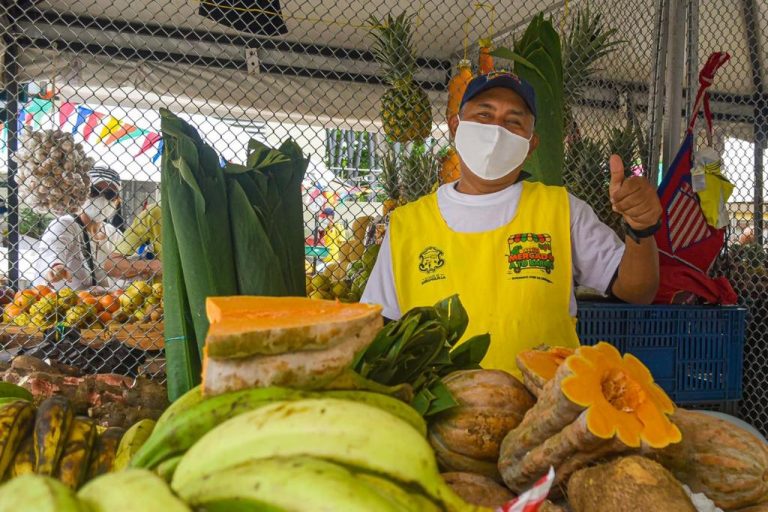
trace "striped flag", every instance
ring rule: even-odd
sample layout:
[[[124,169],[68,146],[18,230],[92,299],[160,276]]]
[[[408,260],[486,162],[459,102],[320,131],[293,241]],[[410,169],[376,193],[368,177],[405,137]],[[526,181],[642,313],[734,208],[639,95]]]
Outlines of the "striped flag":
[[[548,473],[535,483],[533,487],[519,496],[519,497],[505,504],[497,509],[496,512],[537,512],[542,504],[545,502],[554,480],[555,474],[554,470],[551,466]]]
[[[701,209],[700,204],[691,186],[687,181],[682,181],[667,209],[667,219],[670,241],[673,252],[689,247],[709,237],[712,232]]]

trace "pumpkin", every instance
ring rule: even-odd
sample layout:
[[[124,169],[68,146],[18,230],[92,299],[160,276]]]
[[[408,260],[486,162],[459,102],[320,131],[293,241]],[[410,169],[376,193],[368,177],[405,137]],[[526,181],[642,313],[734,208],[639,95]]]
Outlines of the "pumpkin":
[[[487,74],[494,70],[494,65],[493,58],[490,53],[492,43],[490,39],[481,39],[479,43],[480,48],[478,60],[478,72],[481,76]]]
[[[565,463],[574,457],[583,465],[605,455],[603,448],[612,444],[611,452],[638,448],[642,445],[658,448],[680,441],[681,433],[668,417],[674,410],[673,404],[661,388],[655,384],[649,371],[638,359],[628,353],[622,358],[616,348],[602,342],[594,346],[582,346],[559,367],[554,377],[542,389],[538,401],[526,414],[522,422],[504,438],[500,451],[499,468],[504,481],[513,492],[521,492],[535,482],[551,466],[565,479],[565,468],[571,472],[580,469],[577,465]]]
[[[484,507],[497,508],[514,499],[515,495],[495,481],[485,476],[471,473],[461,472],[449,472],[441,475],[446,482],[453,490],[457,494],[467,503]]]
[[[316,300],[300,297],[268,297],[237,296],[233,297],[208,297],[206,307],[210,325],[204,349],[202,388],[205,396],[243,389],[275,385],[302,388],[315,388],[331,381],[352,365],[356,355],[369,346],[382,326],[381,306],[361,304],[344,304],[337,301]]]
[[[524,384],[534,396],[538,396],[545,384],[555,376],[557,370],[567,357],[572,356],[575,350],[571,348],[561,347],[552,347],[542,346],[531,350],[527,350],[519,353],[516,359],[516,363],[522,374]]]
[[[450,80],[448,84],[448,99],[446,113],[446,120],[450,120],[454,116],[458,115],[460,108],[460,104],[467,87],[473,78],[473,74],[471,68],[471,63],[465,59],[459,62],[457,72]]]
[[[658,463],[641,456],[630,456],[620,458],[612,462],[593,467],[582,469],[573,474],[568,483],[568,491],[569,505],[573,512],[633,512],[637,510],[652,511],[696,512],[696,509],[680,483],[675,479],[673,475]]]
[[[682,433],[682,441],[655,452],[654,458],[664,465],[682,482],[690,487],[693,492],[704,494],[720,508],[731,510],[768,502],[768,445],[749,432],[727,421],[699,412],[678,409],[672,416],[672,420]]]
[[[430,424],[429,437],[443,468],[447,471],[470,471],[498,478],[496,467],[501,442],[506,434],[520,423],[524,415],[534,404],[535,400],[526,389],[515,377],[501,370],[485,370],[480,369],[453,372],[444,378],[443,382],[459,405],[437,416]],[[485,467],[491,469],[479,470],[479,463],[486,463]]]
[[[461,163],[460,158],[456,150],[452,147],[448,149],[446,155],[442,158],[441,168],[439,172],[439,182],[442,184],[450,183],[458,180],[461,176]]]

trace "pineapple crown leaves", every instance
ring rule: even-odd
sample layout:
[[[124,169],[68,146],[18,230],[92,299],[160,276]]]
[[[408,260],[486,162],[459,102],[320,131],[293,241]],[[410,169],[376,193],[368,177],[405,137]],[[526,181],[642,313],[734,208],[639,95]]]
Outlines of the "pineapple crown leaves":
[[[398,85],[412,82],[416,67],[416,56],[413,48],[412,23],[412,16],[407,16],[405,12],[395,17],[389,15],[382,21],[372,15],[367,21],[372,27],[372,34],[374,41],[371,50],[375,58],[384,67],[384,76],[387,82],[392,85]]]
[[[613,39],[618,31],[614,29],[606,29],[602,15],[587,6],[577,12],[563,45],[563,63],[566,95],[576,99],[581,93],[588,80],[594,77],[601,69],[596,64],[603,58],[617,49],[625,41]]]

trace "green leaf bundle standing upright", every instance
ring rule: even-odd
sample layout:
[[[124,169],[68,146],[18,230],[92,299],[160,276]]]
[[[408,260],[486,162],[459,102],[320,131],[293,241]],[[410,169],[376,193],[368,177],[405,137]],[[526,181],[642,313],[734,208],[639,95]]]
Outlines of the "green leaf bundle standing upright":
[[[562,185],[562,173],[564,162],[564,94],[562,54],[559,36],[550,22],[541,14],[533,19],[522,37],[514,46],[514,50],[499,48],[491,53],[495,57],[514,61],[514,70],[517,75],[531,84],[536,91],[536,107],[537,111],[536,130],[540,140],[538,148],[533,152],[526,165],[526,170],[532,174],[532,179],[550,185]]]

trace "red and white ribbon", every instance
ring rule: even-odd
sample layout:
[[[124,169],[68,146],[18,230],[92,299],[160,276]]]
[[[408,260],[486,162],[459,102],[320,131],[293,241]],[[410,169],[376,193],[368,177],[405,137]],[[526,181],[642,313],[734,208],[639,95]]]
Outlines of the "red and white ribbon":
[[[548,473],[535,483],[533,487],[515,499],[498,508],[496,512],[537,512],[546,499],[548,495],[553,482],[555,474],[554,470],[551,466]]]

